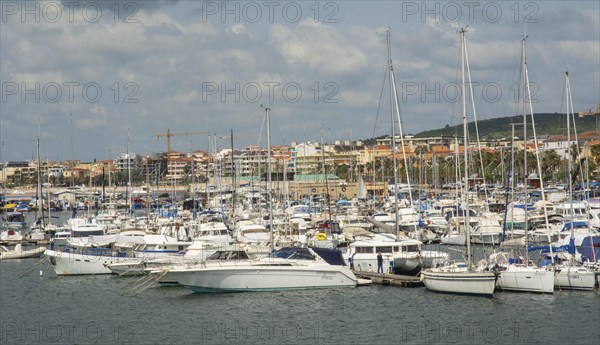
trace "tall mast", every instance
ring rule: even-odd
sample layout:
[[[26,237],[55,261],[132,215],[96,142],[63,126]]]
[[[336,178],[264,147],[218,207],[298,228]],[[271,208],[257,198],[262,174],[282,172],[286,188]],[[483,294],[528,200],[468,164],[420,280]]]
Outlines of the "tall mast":
[[[274,232],[273,223],[272,200],[272,181],[271,158],[271,144],[270,121],[270,112],[271,108],[265,107],[261,105],[265,109],[266,115],[267,142],[268,149],[267,158],[267,191],[269,211],[270,243],[271,241],[271,251],[274,251]]]
[[[523,39],[524,61],[524,81],[526,96],[524,100],[529,106],[529,112],[531,116],[532,133],[534,142],[534,149],[536,161],[537,174],[540,182],[540,194],[543,207],[545,225],[548,235],[548,244],[550,248],[550,254],[552,262],[554,261],[551,245],[551,240],[549,232],[550,227],[549,222],[544,185],[541,162],[540,157],[536,131],[532,96],[530,87],[528,70],[525,52],[525,41],[527,37],[526,35]],[[567,73],[567,84],[568,82],[568,71]]]
[[[528,211],[528,180],[527,157],[527,112],[525,108],[525,104],[523,104],[523,140],[524,146],[523,150],[524,160],[523,168],[524,186],[524,208],[525,212],[524,221],[524,228],[525,234],[524,238],[525,244],[525,252],[526,264],[528,265],[529,260],[529,256],[527,248],[528,242]],[[525,76],[527,67],[525,45],[526,41],[526,35],[522,40],[522,66],[523,82],[526,86],[527,81]],[[524,96],[522,102],[532,101],[525,96]]]
[[[126,191],[128,211],[131,216],[132,212],[132,202],[130,192],[131,176],[131,172],[130,151],[130,130],[128,127],[127,134],[128,134],[127,139],[127,161],[128,177],[128,181],[126,185]]]
[[[392,79],[393,73],[393,68],[391,56],[391,46],[390,29],[388,26],[387,33],[387,43],[388,63],[390,78],[390,100],[391,108],[390,106],[391,114],[391,136],[392,152],[394,183],[394,192],[395,232],[398,238],[400,234],[399,224],[398,195],[398,184],[397,161],[396,153],[397,153],[395,135],[394,107],[393,105],[394,91]],[[386,182],[383,178],[381,182]],[[382,172],[384,169],[382,163]],[[404,167],[407,169],[409,168],[406,166]],[[411,198],[409,195],[409,199]]]
[[[45,224],[43,206],[43,195],[42,188],[41,173],[40,150],[40,122],[38,118],[38,125],[37,148],[37,185],[38,195],[35,196],[39,199],[37,203],[39,205],[40,209],[41,223],[43,228],[45,228]]]
[[[72,112],[70,115],[71,133],[71,187],[75,186],[74,185],[74,174],[75,154],[75,136],[73,118]]]
[[[330,235],[333,231],[332,216],[331,211],[331,207],[329,190],[328,179],[328,172],[325,157],[324,151],[325,151],[323,135],[322,129],[321,127],[321,132],[320,136],[321,142],[321,152],[323,168],[324,181],[325,183],[326,197],[328,216]]]
[[[233,129],[230,129],[230,133],[231,155],[231,159],[232,181],[232,209],[233,207],[232,219],[235,220],[234,216],[236,211],[236,172],[234,158],[234,142]]]
[[[468,197],[468,137],[467,124],[468,126],[467,117],[466,96],[465,73],[465,35],[466,29],[462,28],[460,32],[461,34],[461,50],[460,54],[461,58],[461,67],[462,89],[463,122],[464,152],[464,181],[465,191],[463,195],[465,208],[465,232],[467,251],[467,258],[469,269],[471,269],[471,254],[470,231],[470,213]]]
[[[573,185],[573,177],[571,176],[572,170],[571,145],[571,140],[570,115],[572,112],[570,101],[570,87],[568,71],[565,71],[565,98],[566,106],[567,128],[567,148],[566,152],[567,158],[567,168],[569,195],[570,204],[571,224],[570,223],[571,228],[570,231],[571,239],[574,240],[574,220],[575,212],[574,214]]]

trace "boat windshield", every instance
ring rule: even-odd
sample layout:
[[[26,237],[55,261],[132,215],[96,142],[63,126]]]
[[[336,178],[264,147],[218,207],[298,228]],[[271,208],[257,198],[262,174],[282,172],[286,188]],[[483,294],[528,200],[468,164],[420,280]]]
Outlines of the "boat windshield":
[[[206,260],[242,260],[249,259],[249,258],[245,251],[218,251],[208,256]]]
[[[282,258],[286,259],[307,260],[315,260],[315,258],[307,248],[282,248],[270,254],[270,258]]]

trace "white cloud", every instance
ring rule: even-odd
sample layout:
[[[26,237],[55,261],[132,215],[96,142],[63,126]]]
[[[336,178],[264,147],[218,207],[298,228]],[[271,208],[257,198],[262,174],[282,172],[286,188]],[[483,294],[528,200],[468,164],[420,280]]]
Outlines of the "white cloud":
[[[334,28],[322,25],[299,25],[293,30],[285,26],[276,24],[272,29],[272,36],[279,49],[279,53],[285,58],[288,64],[293,65],[305,65],[310,68],[316,69],[321,72],[334,74],[351,73],[355,70],[365,65],[367,61],[367,56],[360,48],[354,45],[352,37],[348,37],[343,35]]]
[[[393,2],[345,2],[337,15],[338,23],[317,22],[306,17],[298,23],[203,22],[194,2],[152,3],[135,14],[138,23],[115,22],[108,14],[99,23],[89,23],[82,20],[32,23],[12,19],[0,25],[0,69],[2,82],[33,83],[63,82],[98,83],[102,90],[102,98],[94,103],[83,98],[80,89],[71,103],[66,95],[57,103],[22,101],[19,92],[1,104],[5,159],[16,160],[29,158],[37,130],[37,119],[42,118],[42,135],[46,149],[59,154],[62,159],[69,158],[70,116],[73,112],[80,159],[105,158],[110,147],[114,156],[126,145],[128,126],[137,148],[162,149],[165,144],[156,142],[154,135],[169,128],[179,131],[205,130],[221,134],[234,128],[239,145],[256,143],[263,114],[260,103],[269,104],[267,82],[278,82],[272,105],[278,140],[318,140],[320,126],[333,128],[325,140],[348,139],[348,128],[352,126],[354,139],[371,137],[374,127],[387,134],[389,125],[374,124],[387,57],[385,24],[391,25],[392,55],[400,94],[409,82],[427,89],[455,81],[457,77],[460,23],[421,21],[415,18],[405,24],[398,15],[401,4]],[[559,111],[564,67],[570,67],[576,105],[585,110],[597,104],[599,91],[600,30],[598,9],[589,9],[590,3],[568,5],[539,3],[538,23],[528,25],[528,58],[532,79],[541,86],[536,111]],[[467,38],[473,81],[496,82],[502,86],[503,98],[496,103],[485,102],[479,89],[476,101],[480,115],[506,116],[513,77],[517,71],[521,36],[525,26],[504,19],[498,23],[471,22]],[[412,133],[451,124],[451,102],[416,93],[401,103],[405,128]],[[215,96],[203,97],[202,84],[209,82],[230,88],[235,84],[257,83],[262,86],[263,98],[254,102],[230,96],[223,103],[220,89]],[[292,104],[282,93],[282,84],[297,83],[302,89],[302,99]],[[337,103],[325,103],[323,98],[330,93]],[[333,83],[337,89],[324,89],[327,82]],[[381,105],[390,106],[386,97]],[[127,97],[138,102],[124,102]]]

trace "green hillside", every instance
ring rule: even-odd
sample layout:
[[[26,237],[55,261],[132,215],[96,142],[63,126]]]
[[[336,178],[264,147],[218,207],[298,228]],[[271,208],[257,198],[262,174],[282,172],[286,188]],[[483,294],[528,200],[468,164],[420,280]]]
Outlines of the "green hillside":
[[[478,121],[478,126],[480,137],[483,140],[506,138],[510,138],[511,134],[511,123],[515,123],[515,135],[522,138],[523,124],[523,116],[513,116],[511,117],[506,117],[483,120]],[[536,132],[539,138],[552,135],[566,134],[566,115],[555,113],[542,113],[534,115]],[[425,131],[415,134],[415,137],[460,136],[461,138],[463,131],[462,125],[454,126],[447,125],[443,128]],[[575,115],[576,128],[578,133],[596,130],[597,122],[596,117],[592,116],[587,116],[581,117]],[[472,136],[475,132],[474,122],[470,122],[469,129]],[[531,126],[528,126],[528,138],[531,137]],[[531,123],[531,118],[529,115],[526,122]]]

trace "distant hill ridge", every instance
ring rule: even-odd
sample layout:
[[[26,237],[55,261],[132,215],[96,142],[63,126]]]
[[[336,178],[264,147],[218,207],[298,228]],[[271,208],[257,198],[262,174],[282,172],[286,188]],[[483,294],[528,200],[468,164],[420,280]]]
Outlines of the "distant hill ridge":
[[[479,120],[478,123],[479,135],[482,140],[488,140],[506,138],[510,138],[511,134],[511,123],[515,123],[515,136],[522,137],[523,125],[523,116],[516,116]],[[536,133],[539,138],[555,135],[566,135],[566,115],[557,113],[540,113],[534,115]],[[451,126],[447,125],[443,128],[425,131],[415,134],[414,137],[424,137],[457,136],[462,137],[463,130],[462,125]],[[597,130],[597,121],[596,116],[586,116],[580,117],[577,113],[574,115],[577,133],[582,133]],[[469,133],[473,139],[476,132],[474,122],[469,122]],[[532,136],[531,127],[531,117],[527,116],[528,130],[528,138]]]

